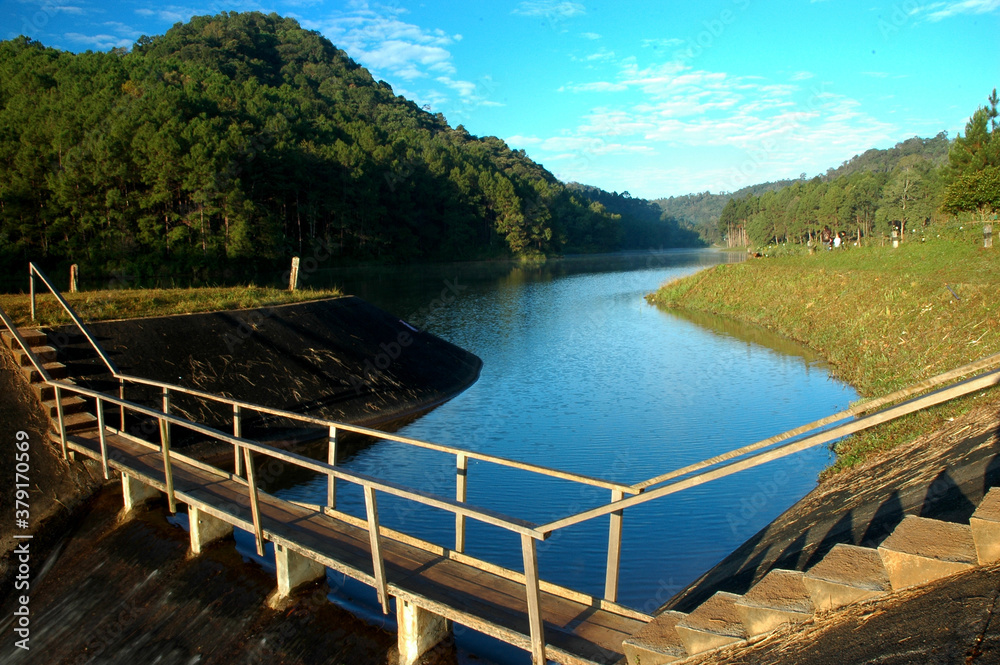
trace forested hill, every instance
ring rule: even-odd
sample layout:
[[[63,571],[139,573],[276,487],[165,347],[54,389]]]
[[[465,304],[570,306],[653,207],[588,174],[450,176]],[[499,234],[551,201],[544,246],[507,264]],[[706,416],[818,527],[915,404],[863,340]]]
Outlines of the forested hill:
[[[803,173],[799,178],[762,183],[745,187],[735,192],[715,194],[705,192],[653,200],[667,216],[672,217],[696,230],[708,242],[714,243],[721,242],[725,233],[725,223],[720,223],[723,211],[731,199],[737,201],[749,198],[758,198],[770,192],[776,193],[795,184],[804,184],[808,181]],[[838,167],[828,169],[825,174],[817,176],[810,181],[816,185],[863,173],[874,174],[876,178],[887,176],[899,168],[901,163],[909,164],[919,161],[937,169],[947,162],[950,143],[946,132],[942,132],[935,137],[929,139],[914,137],[903,141],[888,149],[870,149],[845,161]]]
[[[290,255],[312,252],[319,243],[339,257],[398,261],[471,258],[618,249],[623,235],[619,217],[574,196],[544,168],[495,137],[478,138],[400,97],[319,34],[301,29],[295,20],[259,13],[196,17],[158,37],[142,37],[131,51],[71,53],[48,48],[24,37],[0,43],[0,259],[5,269],[22,270],[26,259],[50,264],[81,263],[93,271],[128,270],[140,276],[158,271],[182,274],[205,268],[254,264],[284,265]]]
[[[719,223],[722,211],[731,198],[742,198],[749,195],[757,196],[769,191],[777,191],[797,181],[794,180],[783,180],[747,186],[733,193],[712,194],[709,191],[666,198],[655,199],[654,203],[661,209],[663,215],[673,219],[698,233],[706,243],[720,243],[724,234],[719,229]]]
[[[595,210],[605,211],[620,216],[622,233],[621,248],[630,250],[705,246],[705,242],[691,225],[665,213],[658,205],[645,199],[632,197],[629,192],[608,192],[597,187],[571,182],[567,186],[571,191],[595,205],[601,206]]]

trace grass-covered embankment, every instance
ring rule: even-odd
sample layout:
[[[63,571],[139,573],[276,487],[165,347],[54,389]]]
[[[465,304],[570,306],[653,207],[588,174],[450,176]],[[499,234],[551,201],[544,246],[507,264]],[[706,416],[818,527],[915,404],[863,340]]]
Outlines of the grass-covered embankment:
[[[827,358],[837,375],[855,387],[864,398],[882,396],[926,378],[1000,351],[1000,248],[982,249],[982,230],[972,228],[921,237],[913,233],[897,250],[890,247],[851,248],[722,265],[663,286],[648,299],[661,306],[703,310],[764,326],[810,346]],[[838,459],[833,472],[865,458],[873,451],[887,449],[935,426],[944,418],[969,408],[971,398],[890,423],[838,444]]]
[[[336,289],[304,290],[290,291],[267,287],[243,286],[239,287],[216,287],[181,289],[125,289],[63,293],[64,297],[84,321],[110,320],[265,307],[343,295]],[[54,297],[46,292],[37,294],[36,323],[31,321],[29,296],[24,294],[16,295],[0,295],[0,305],[18,326],[66,324],[72,322]]]

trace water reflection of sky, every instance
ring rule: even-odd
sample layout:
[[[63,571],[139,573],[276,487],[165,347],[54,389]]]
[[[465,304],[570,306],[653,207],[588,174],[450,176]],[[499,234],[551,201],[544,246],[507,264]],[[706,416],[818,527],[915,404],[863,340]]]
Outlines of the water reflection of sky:
[[[830,377],[814,354],[765,332],[694,314],[665,313],[646,304],[642,297],[665,281],[728,257],[717,252],[679,252],[549,263],[541,268],[441,266],[415,271],[383,269],[378,273],[327,275],[343,287],[400,316],[425,309],[449,279],[463,287],[453,302],[421,317],[423,327],[477,354],[485,362],[480,380],[461,395],[402,429],[404,435],[614,480],[635,482],[764,438],[846,408],[856,392]],[[647,611],[692,581],[810,490],[830,458],[829,450],[821,448],[626,511],[619,599]],[[608,501],[611,493],[472,461],[469,473],[469,502],[530,520],[547,521]],[[599,595],[603,589],[608,520],[601,518],[556,534],[539,549],[542,577]],[[359,450],[346,464],[352,469],[450,496],[455,492],[454,457],[383,442]],[[379,496],[383,523],[449,546],[453,543],[453,516]],[[493,527],[469,523],[468,552],[519,569],[519,539]],[[318,503],[326,496],[322,481],[282,491],[284,495]],[[364,513],[360,490],[341,488],[337,504],[359,515]]]

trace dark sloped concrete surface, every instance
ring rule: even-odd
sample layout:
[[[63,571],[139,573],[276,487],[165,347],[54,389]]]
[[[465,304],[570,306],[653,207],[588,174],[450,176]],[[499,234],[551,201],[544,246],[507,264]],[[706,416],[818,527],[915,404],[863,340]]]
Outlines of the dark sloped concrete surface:
[[[89,326],[121,372],[241,399],[257,404],[353,424],[375,425],[401,420],[427,410],[462,391],[477,380],[482,363],[476,356],[432,334],[417,330],[392,315],[354,296],[258,309],[93,323]],[[118,385],[75,327],[50,330],[50,339],[60,351],[60,360],[69,366],[71,375],[93,388],[117,395]],[[174,411],[231,432],[232,410],[176,394],[171,405]],[[247,436],[263,436],[260,428],[279,428],[287,424],[247,413],[244,430]],[[128,385],[125,398],[152,406],[159,403],[157,390]]]

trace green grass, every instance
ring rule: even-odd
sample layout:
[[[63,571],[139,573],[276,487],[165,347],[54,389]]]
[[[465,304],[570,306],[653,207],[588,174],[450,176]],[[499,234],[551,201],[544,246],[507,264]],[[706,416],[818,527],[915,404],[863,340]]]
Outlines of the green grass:
[[[84,321],[124,319],[213,311],[263,307],[333,297],[342,295],[338,289],[288,291],[268,287],[244,286],[179,289],[128,289],[63,293],[64,297]],[[18,326],[70,324],[69,317],[51,294],[46,292],[37,296],[37,321],[33,323],[30,316],[30,300],[28,295],[0,295],[0,305]]]
[[[702,310],[761,325],[810,346],[828,359],[836,375],[856,388],[866,398],[881,396],[993,353],[1000,352],[1000,247],[983,249],[981,229],[970,227],[923,234],[910,234],[898,250],[887,247],[850,248],[749,261],[742,264],[722,265],[666,285],[648,298],[661,306]],[[905,441],[969,407],[971,397],[869,431],[839,444],[834,472]]]

